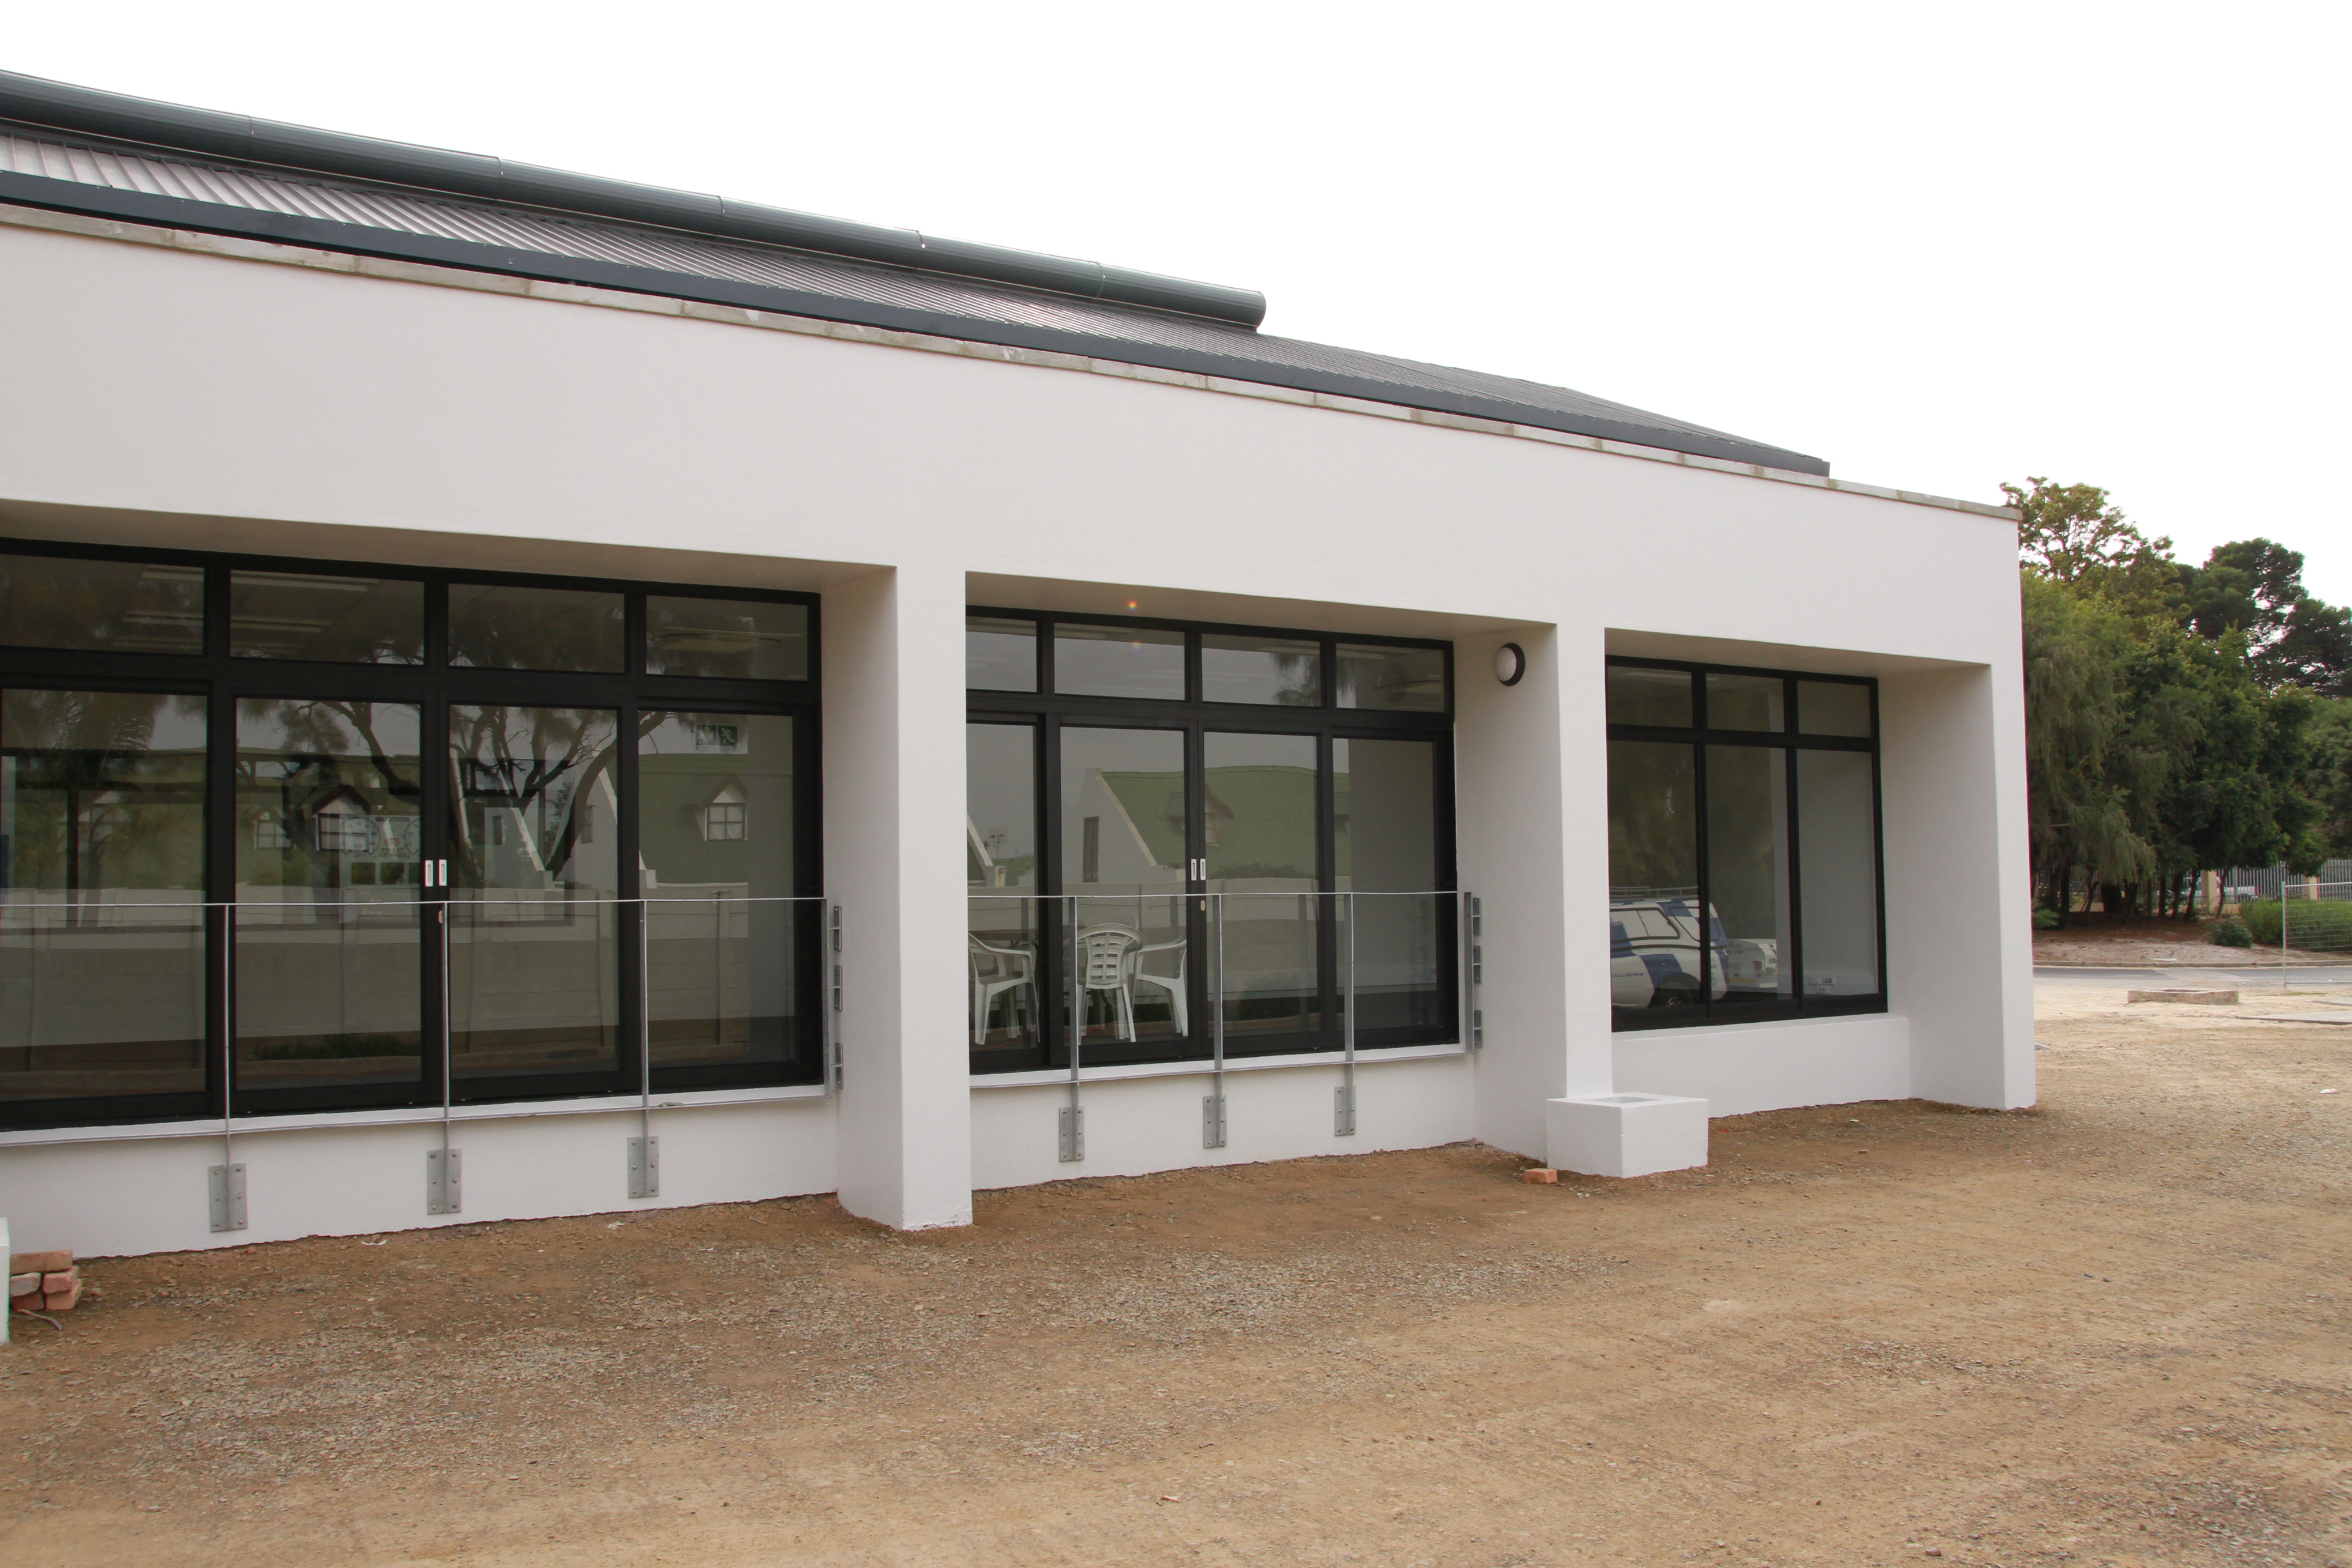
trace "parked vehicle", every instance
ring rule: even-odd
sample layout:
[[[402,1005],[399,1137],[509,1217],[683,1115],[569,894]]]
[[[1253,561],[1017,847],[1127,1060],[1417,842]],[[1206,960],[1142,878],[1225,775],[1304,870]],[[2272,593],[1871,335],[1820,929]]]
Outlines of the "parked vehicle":
[[[1699,920],[1696,901],[1681,898],[1612,901],[1612,1004],[1619,1010],[1693,1005],[1702,1000],[1703,969]],[[1718,1000],[1727,993],[1726,969],[1719,956],[1710,992]],[[1707,923],[1720,956],[1726,939],[1720,924],[1709,910]]]

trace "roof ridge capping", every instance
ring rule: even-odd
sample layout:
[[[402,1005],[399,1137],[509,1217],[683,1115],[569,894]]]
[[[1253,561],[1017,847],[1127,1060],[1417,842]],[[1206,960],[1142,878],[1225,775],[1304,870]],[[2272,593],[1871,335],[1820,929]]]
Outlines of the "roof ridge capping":
[[[1191,315],[1254,329],[1263,322],[1266,300],[1259,292],[850,221],[681,191],[507,162],[493,156],[379,140],[122,95],[0,70],[0,119],[282,167],[639,223]]]

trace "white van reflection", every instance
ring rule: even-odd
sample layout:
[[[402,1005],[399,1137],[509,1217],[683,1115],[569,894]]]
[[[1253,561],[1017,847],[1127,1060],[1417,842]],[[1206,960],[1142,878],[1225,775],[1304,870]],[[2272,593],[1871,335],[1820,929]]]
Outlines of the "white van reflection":
[[[1612,1005],[1620,1010],[1695,1005],[1701,1001],[1703,989],[1717,1001],[1733,993],[1770,994],[1779,991],[1778,943],[1772,939],[1730,939],[1712,908],[1706,912],[1707,940],[1715,954],[1711,983],[1703,979],[1698,910],[1695,897],[1669,895],[1644,898],[1612,897]]]

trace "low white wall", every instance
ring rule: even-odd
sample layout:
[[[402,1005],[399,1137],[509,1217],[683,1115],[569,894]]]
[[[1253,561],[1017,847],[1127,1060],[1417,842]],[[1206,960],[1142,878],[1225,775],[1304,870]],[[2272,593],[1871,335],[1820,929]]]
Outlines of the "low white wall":
[[[1202,1102],[1213,1080],[1205,1073],[1087,1082],[1083,1087],[1087,1159],[1070,1164],[1059,1161],[1057,1111],[1069,1101],[1066,1084],[971,1089],[972,1187],[1003,1188],[1089,1176],[1132,1175],[1175,1169],[1437,1146],[1474,1137],[1474,1069],[1470,1058],[1457,1056],[1358,1063],[1356,1134],[1334,1135],[1334,1091],[1343,1079],[1338,1064],[1235,1071],[1226,1074],[1227,1144],[1219,1150],[1202,1147]]]
[[[1911,1095],[1910,1021],[1901,1015],[1869,1015],[1835,1018],[1780,1021],[1622,1033],[1614,1036],[1616,1090],[1706,1099],[1711,1117],[1736,1115],[1790,1107],[1907,1098]]]
[[[219,1136],[142,1139],[0,1147],[0,1200],[20,1251],[68,1246],[85,1256],[114,1256],[237,1246],[319,1235],[359,1235],[425,1226],[755,1200],[834,1190],[836,1144],[835,1102],[813,1100],[656,1110],[653,1121],[660,1155],[660,1196],[633,1201],[626,1194],[626,1140],[640,1129],[636,1110],[458,1121],[450,1141],[462,1153],[462,1213],[447,1216],[426,1214],[426,1153],[442,1146],[438,1124],[354,1125],[237,1133],[235,1157],[247,1167],[247,1229],[216,1235],[209,1227],[207,1168],[223,1160]]]

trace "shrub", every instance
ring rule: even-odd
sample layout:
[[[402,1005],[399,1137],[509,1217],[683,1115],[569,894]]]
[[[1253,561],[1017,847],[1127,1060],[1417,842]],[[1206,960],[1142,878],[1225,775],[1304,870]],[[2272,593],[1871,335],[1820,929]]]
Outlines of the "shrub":
[[[2034,910],[2032,916],[2033,930],[2047,931],[2060,929],[2063,918],[2058,911],[2044,907]]]
[[[2242,949],[2252,947],[2253,939],[2246,922],[2241,918],[2232,916],[2217,919],[2206,926],[2208,940],[2215,944]]]
[[[2296,900],[2286,911],[2286,930],[2289,946],[2317,951],[2341,951],[2352,948],[2352,903],[2327,900],[2315,901]],[[2242,905],[2239,913],[2255,945],[2273,947],[2280,945],[2282,904],[2279,900],[2259,900]]]

